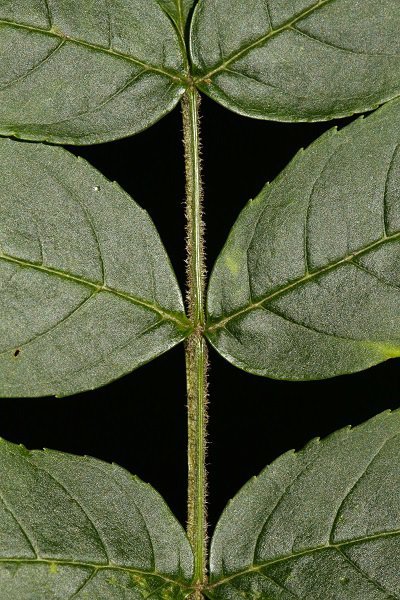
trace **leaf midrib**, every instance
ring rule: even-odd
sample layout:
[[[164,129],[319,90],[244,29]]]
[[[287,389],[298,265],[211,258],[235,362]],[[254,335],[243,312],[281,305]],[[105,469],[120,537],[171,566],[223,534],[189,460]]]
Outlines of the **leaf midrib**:
[[[150,302],[117,289],[91,281],[83,277],[49,267],[23,259],[18,258],[7,254],[0,254],[0,260],[10,263],[19,265],[23,268],[30,268],[34,270],[42,272],[46,274],[77,283],[99,292],[109,293],[134,304],[148,309],[158,314],[166,321],[170,321],[178,325],[180,329],[189,330],[191,326],[190,322],[186,317],[180,318],[174,313],[165,309],[158,305]]]
[[[130,55],[96,44],[91,43],[81,39],[65,35],[53,29],[46,29],[8,20],[0,19],[0,25],[3,25],[46,35],[67,42],[74,43],[97,52],[101,52],[125,60],[129,61],[139,66],[148,71],[159,73],[185,86],[188,84],[187,79],[178,72],[162,68],[142,61]]]
[[[205,331],[210,334],[223,327],[232,320],[237,318],[244,314],[262,307],[268,302],[283,295],[288,292],[326,273],[334,270],[346,264],[350,264],[355,259],[387,243],[400,239],[400,232],[383,237],[364,248],[347,255],[341,259],[319,269],[311,271],[305,275],[292,281],[284,286],[279,288],[265,296],[256,302],[248,304],[224,317],[211,322]]]
[[[206,74],[196,78],[194,80],[196,84],[206,83],[212,77],[219,72],[222,71],[232,63],[239,59],[255,48],[284,31],[288,30],[299,21],[329,3],[336,0],[319,0],[319,2],[311,7],[303,11],[284,23],[276,29],[271,29],[268,33],[249,44],[245,46],[239,51],[231,55],[228,59],[221,63],[216,65],[213,69]]]
[[[173,579],[163,574],[156,571],[148,571],[117,565],[113,563],[100,563],[80,561],[76,561],[56,558],[57,559],[33,558],[12,558],[2,557],[0,560],[0,565],[3,564],[15,563],[19,565],[39,564],[48,565],[50,569],[51,565],[61,566],[65,566],[83,568],[88,568],[92,569],[96,572],[107,570],[112,570],[136,575],[146,577],[157,577],[165,581],[186,589],[191,589],[192,586],[181,580],[179,578]]]
[[[206,589],[211,590],[225,584],[229,581],[245,575],[260,571],[263,569],[272,565],[282,563],[296,558],[313,554],[324,550],[335,549],[340,550],[345,547],[351,547],[355,545],[367,542],[372,542],[376,540],[387,538],[391,538],[396,536],[400,536],[400,529],[396,530],[388,531],[367,536],[360,537],[334,544],[332,542],[325,545],[318,546],[288,555],[280,557],[250,566],[233,574],[218,580],[208,586]]]

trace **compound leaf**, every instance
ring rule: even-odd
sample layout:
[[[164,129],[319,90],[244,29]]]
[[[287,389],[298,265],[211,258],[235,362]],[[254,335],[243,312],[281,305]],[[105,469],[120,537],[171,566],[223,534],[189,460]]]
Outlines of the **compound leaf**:
[[[400,593],[400,411],[384,413],[354,429],[344,429],[324,440],[314,440],[299,453],[289,452],[281,457],[245,486],[226,508],[216,528],[211,547],[211,583],[206,595],[213,600],[249,599],[288,600],[396,600]]]
[[[155,600],[185,599],[192,575],[193,567],[192,552],[183,530],[155,490],[119,467],[86,457],[80,457],[49,451],[27,451],[25,448],[0,440],[0,597],[5,600],[81,600],[99,598],[106,600],[143,600],[150,597]]]
[[[398,0],[363,0],[359,3],[352,0],[218,0],[201,0],[196,8],[192,28],[191,47],[197,84],[201,90],[231,110],[252,117],[281,121],[324,120],[370,109],[400,94],[400,13]]]
[[[69,395],[106,384],[159,355],[181,341],[189,329],[179,288],[161,241],[148,215],[117,185],[108,181],[84,161],[59,148],[2,139],[0,143],[0,382],[0,397],[22,396]]]
[[[0,4],[0,134],[32,140],[44,140],[56,143],[87,144],[103,142],[130,135],[145,129],[168,112],[177,104],[185,89],[187,59],[179,36],[167,15],[156,0],[85,0],[9,0]]]
[[[275,378],[293,380],[318,379],[361,370],[400,354],[400,102],[395,100],[365,119],[361,118],[340,131],[330,130],[305,151],[301,151],[271,186],[267,185],[258,197],[249,203],[240,216],[217,262],[211,279],[208,297],[209,324],[208,337],[220,353],[236,366],[254,373]]]

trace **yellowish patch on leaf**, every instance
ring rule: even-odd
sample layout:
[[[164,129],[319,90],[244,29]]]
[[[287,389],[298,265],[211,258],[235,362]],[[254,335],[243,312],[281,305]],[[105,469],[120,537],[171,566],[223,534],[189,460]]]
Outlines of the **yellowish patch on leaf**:
[[[228,254],[228,255],[225,256],[225,261],[226,265],[231,272],[231,273],[235,275],[238,274],[239,270],[239,264],[234,256]]]
[[[376,342],[368,342],[367,345],[384,356],[387,359],[395,358],[400,357],[400,346],[394,346],[387,344]]]

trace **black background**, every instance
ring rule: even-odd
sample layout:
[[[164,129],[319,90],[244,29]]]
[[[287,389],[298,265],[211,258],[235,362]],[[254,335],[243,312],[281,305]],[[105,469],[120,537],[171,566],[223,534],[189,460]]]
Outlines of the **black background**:
[[[118,463],[152,484],[164,496],[179,519],[185,522],[186,466],[186,415],[183,347],[180,346],[128,376],[100,390],[65,399],[26,399],[0,400],[0,435],[8,440],[24,444],[30,448],[47,447],[79,454],[87,454]],[[239,371],[211,351],[209,450],[208,463],[210,474],[209,514],[212,527],[225,504],[247,480],[280,454],[291,448],[299,449],[312,437],[326,435],[345,425],[357,424],[386,409],[398,407],[400,360],[393,360],[362,373],[319,382],[297,383],[271,381]],[[203,146],[208,264],[212,266],[238,214],[248,199],[255,196],[267,180],[272,180],[284,167],[300,147],[305,147],[333,124],[282,124],[252,120],[237,116],[204,97],[202,107]],[[70,149],[88,160],[109,178],[118,181],[153,218],[169,253],[179,279],[184,287],[184,228],[183,209],[184,187],[180,112],[178,108],[150,129],[132,138],[98,146]]]

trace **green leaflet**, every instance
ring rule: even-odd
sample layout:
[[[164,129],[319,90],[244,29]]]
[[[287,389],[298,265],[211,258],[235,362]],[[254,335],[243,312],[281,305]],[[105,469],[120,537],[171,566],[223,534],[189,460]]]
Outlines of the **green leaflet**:
[[[87,144],[103,142],[131,135],[148,127],[171,110],[177,104],[185,89],[186,61],[181,42],[170,20],[156,0],[84,0],[15,0],[0,3],[0,134],[34,140],[44,140],[56,143]]]
[[[384,413],[357,428],[341,430],[323,441],[314,440],[300,453],[288,452],[250,481],[226,508],[217,526],[211,548],[211,584],[206,594],[213,600],[265,600],[397,600],[400,590],[400,411]]]
[[[361,370],[400,354],[400,101],[394,101],[365,119],[360,119],[340,131],[332,129],[295,158],[273,184],[266,186],[259,196],[248,204],[240,216],[217,262],[211,278],[208,296],[209,325],[208,337],[217,350],[236,366],[260,375],[289,380],[319,379]]]
[[[143,600],[150,597],[155,600],[185,599],[192,576],[193,568],[192,553],[185,533],[155,490],[116,465],[107,464],[89,457],[84,458],[50,451],[29,451],[19,446],[0,440],[0,600]]]
[[[173,20],[176,24],[181,34],[183,35],[185,28],[187,19],[192,8],[194,4],[195,0],[157,0],[160,5]]]
[[[108,181],[88,164],[59,148],[36,144],[29,144],[3,139],[0,144],[0,397],[69,395],[106,384],[159,355],[178,343],[187,335],[189,329],[179,288],[160,239],[148,215],[117,185]]]
[[[400,91],[400,13],[398,0],[363,0],[359,2],[351,0],[228,0],[200,0],[196,8],[192,26],[191,50],[198,87],[224,106],[241,114],[257,118],[285,121],[323,120],[365,111],[399,95]]]

